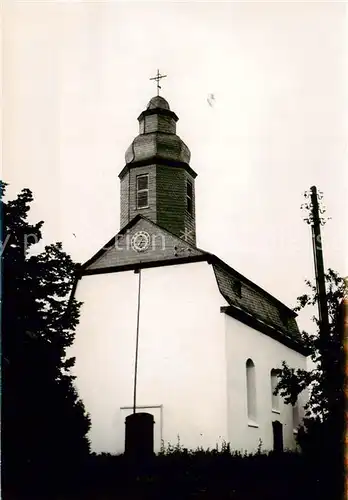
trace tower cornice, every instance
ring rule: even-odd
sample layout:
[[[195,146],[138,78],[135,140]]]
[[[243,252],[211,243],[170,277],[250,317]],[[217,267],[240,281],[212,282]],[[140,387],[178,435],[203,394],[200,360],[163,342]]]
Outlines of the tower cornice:
[[[192,178],[196,178],[197,174],[189,165],[189,164],[184,162],[166,159],[159,156],[156,156],[143,160],[127,163],[124,167],[118,176],[121,180],[127,172],[131,169],[151,165],[162,165],[169,166],[173,168],[180,168],[185,170]]]
[[[139,115],[138,120],[139,122],[147,116],[154,115],[162,115],[167,116],[171,118],[176,122],[179,120],[178,116],[172,111],[168,109],[162,108],[151,108],[145,110]]]

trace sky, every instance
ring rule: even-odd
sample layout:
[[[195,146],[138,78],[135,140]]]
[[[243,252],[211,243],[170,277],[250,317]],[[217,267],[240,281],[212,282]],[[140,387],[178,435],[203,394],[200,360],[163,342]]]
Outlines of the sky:
[[[310,227],[304,223],[301,208],[304,192],[314,185],[323,192],[329,220],[322,231],[325,265],[347,276],[347,201],[348,193],[346,129],[347,106],[345,62],[346,54],[346,4],[341,2],[137,2],[13,1],[3,4],[2,70],[3,108],[2,133],[2,179],[9,183],[8,195],[13,198],[24,186],[32,189],[35,199],[30,216],[33,221],[44,220],[44,243],[62,241],[65,250],[78,262],[85,262],[119,230],[119,173],[125,165],[124,153],[138,132],[137,117],[156,93],[155,83],[149,80],[158,69],[168,77],[163,79],[161,93],[178,116],[177,132],[191,150],[191,166],[197,173],[196,186],[197,246],[217,255],[238,271],[291,307],[295,305],[296,297],[306,291],[304,280],[314,278]],[[208,94],[215,94],[214,106],[208,106]],[[300,326],[307,327],[306,318]]]

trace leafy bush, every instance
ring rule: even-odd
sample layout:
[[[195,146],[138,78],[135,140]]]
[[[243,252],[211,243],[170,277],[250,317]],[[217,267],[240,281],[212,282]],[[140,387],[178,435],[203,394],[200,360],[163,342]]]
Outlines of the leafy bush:
[[[219,449],[203,449],[189,450],[181,447],[180,442],[175,445],[163,446],[160,454],[141,464],[135,464],[122,455],[93,455],[80,484],[84,491],[92,494],[91,498],[101,499],[116,496],[120,499],[127,498],[164,498],[172,499],[193,498],[232,498],[242,500],[248,500],[253,498],[272,499],[281,499],[335,498],[331,496],[322,496],[329,486],[325,484],[325,476],[318,474],[316,468],[299,453],[285,452],[279,454],[257,451],[254,455],[231,450],[227,443]],[[80,489],[81,498],[87,498]]]

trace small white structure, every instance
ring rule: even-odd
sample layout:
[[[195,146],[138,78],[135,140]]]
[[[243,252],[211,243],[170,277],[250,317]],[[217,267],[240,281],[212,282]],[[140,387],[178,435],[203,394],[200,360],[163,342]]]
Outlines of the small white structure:
[[[74,294],[83,303],[72,354],[76,356],[75,372],[77,388],[92,421],[90,437],[93,452],[123,453],[125,441],[125,419],[133,410],[136,348],[138,331],[136,410],[153,414],[155,422],[154,433],[155,451],[159,451],[162,442],[176,444],[179,436],[181,445],[188,448],[213,447],[225,441],[230,443],[232,449],[255,451],[261,439],[263,449],[272,449],[281,440],[285,448],[293,448],[295,427],[299,424],[303,405],[300,400],[295,409],[285,404],[279,396],[272,395],[276,380],[276,370],[285,359],[293,368],[306,368],[306,353],[301,343],[294,313],[279,301],[231,268],[216,256],[195,247],[195,202],[194,179],[196,175],[189,165],[190,155],[188,148],[175,133],[176,116],[162,97],[154,97],[139,118],[140,133],[126,153],[126,165],[121,174],[121,231],[101,250],[83,266]],[[282,424],[275,435],[273,421]]]

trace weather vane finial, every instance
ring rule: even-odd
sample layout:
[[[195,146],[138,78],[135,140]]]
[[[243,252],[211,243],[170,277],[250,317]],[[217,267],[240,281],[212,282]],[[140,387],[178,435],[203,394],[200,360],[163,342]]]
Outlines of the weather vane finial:
[[[161,75],[159,71],[159,69],[157,69],[157,75],[154,77],[150,78],[150,80],[154,80],[157,81],[157,95],[159,95],[159,91],[161,88],[160,84],[159,86],[159,81],[163,78],[167,77],[167,75]]]

